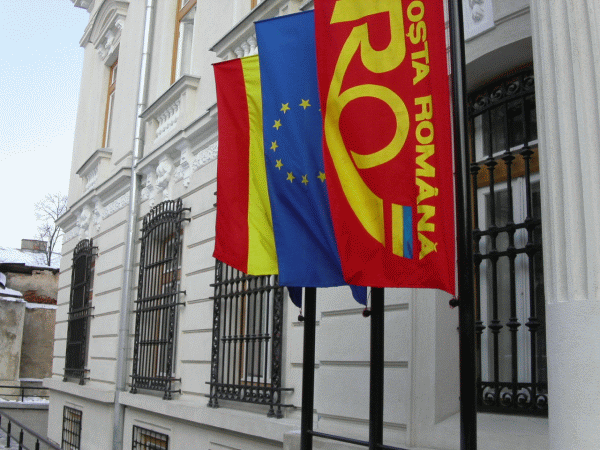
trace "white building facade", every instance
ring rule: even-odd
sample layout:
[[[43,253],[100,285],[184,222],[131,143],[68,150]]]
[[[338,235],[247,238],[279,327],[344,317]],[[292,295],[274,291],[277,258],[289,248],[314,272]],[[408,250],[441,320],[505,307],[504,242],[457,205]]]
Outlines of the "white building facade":
[[[64,230],[52,377],[44,381],[50,389],[49,437],[69,449],[299,449],[303,322],[274,277],[247,278],[213,260],[216,203],[217,109],[212,63],[258,53],[253,22],[313,8],[313,0],[72,0],[75,7],[85,8],[91,16],[80,43],[85,53],[69,191],[69,210],[59,221]],[[472,175],[478,356],[478,442],[481,449],[596,449],[600,429],[600,244],[600,101],[600,7],[595,0],[464,0]],[[449,295],[432,290],[386,289],[384,440],[390,446],[415,449],[459,449],[458,312],[448,307]],[[369,322],[347,288],[318,289],[314,429],[364,441],[368,437],[369,385]],[[315,448],[348,449],[353,445],[315,439]]]

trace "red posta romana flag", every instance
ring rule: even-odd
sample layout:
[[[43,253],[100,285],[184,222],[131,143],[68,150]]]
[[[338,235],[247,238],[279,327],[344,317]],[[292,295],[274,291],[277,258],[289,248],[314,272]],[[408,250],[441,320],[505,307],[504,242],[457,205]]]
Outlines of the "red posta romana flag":
[[[455,231],[450,98],[448,82],[443,2],[438,0],[322,0],[315,3],[318,78],[324,122],[324,152],[327,183],[336,238],[345,279],[350,284],[386,287],[437,288],[455,294]]]
[[[217,174],[217,202],[216,237],[214,257],[239,270],[251,275],[261,275],[274,274],[278,272],[270,206],[268,194],[263,141],[262,108],[260,75],[258,55],[214,64],[217,95],[219,140]]]

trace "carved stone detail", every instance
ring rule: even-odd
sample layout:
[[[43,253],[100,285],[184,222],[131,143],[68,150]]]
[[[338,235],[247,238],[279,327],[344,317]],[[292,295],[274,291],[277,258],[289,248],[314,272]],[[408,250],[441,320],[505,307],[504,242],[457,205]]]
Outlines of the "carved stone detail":
[[[102,219],[104,219],[115,212],[121,209],[129,204],[130,197],[130,193],[128,190],[127,192],[115,200],[105,207],[102,211]]]
[[[86,239],[90,239],[90,230],[89,230],[91,222],[92,216],[92,208],[88,205],[84,205],[81,211],[78,216],[77,223],[79,230],[79,236],[80,240]]]
[[[121,32],[123,28],[124,22],[124,16],[117,16],[113,24],[109,28],[104,36],[102,37],[97,45],[97,50],[100,57],[104,62],[113,54],[117,47],[120,42]]]
[[[156,185],[157,191],[155,195],[156,204],[167,200],[171,200],[172,195],[171,195],[174,170],[174,165],[172,159],[167,155],[163,155],[160,159],[156,171]]]
[[[198,170],[203,166],[217,158],[218,150],[218,142],[215,142],[199,152],[195,157],[193,161],[193,170],[194,172]]]
[[[482,21],[485,17],[486,12],[484,8],[485,0],[469,0],[469,6],[471,10],[471,15],[474,22],[478,22]]]
[[[174,128],[177,123],[180,113],[181,97],[179,97],[161,114],[156,118],[158,125],[156,130],[156,134],[155,141],[159,139],[163,135],[167,133]]]
[[[494,27],[493,10],[493,0],[469,0],[464,2],[463,3],[463,14],[465,39],[471,39],[480,34]]]
[[[103,219],[103,213],[104,209],[100,198],[96,197],[94,200],[94,208],[92,214],[92,224],[94,225],[96,233],[100,232],[102,219]]]
[[[183,185],[186,189],[190,183],[190,179],[193,172],[193,166],[194,156],[192,152],[189,148],[185,148],[180,151],[180,162],[178,167],[175,173],[175,181],[183,180]]]
[[[95,187],[97,182],[99,169],[99,164],[96,164],[88,173],[85,177],[85,192],[87,192],[91,189]]]
[[[63,235],[63,244],[75,238],[79,233],[79,227],[75,226],[72,228]]]
[[[156,181],[156,169],[154,166],[150,166],[144,170],[145,179],[145,183],[144,187],[141,192],[141,197],[143,201],[153,198],[154,194],[155,187]]]
[[[252,35],[244,41],[239,44],[233,51],[238,58],[254,55],[258,54],[258,50],[256,36]]]

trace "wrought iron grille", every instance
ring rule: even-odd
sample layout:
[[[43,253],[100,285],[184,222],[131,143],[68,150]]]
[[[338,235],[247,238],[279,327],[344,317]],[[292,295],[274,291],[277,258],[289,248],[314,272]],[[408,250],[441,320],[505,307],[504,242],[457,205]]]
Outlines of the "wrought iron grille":
[[[133,425],[132,450],[168,450],[168,435],[160,433]]]
[[[545,309],[542,262],[542,239],[536,113],[533,70],[527,70],[490,85],[471,96],[469,101],[472,188],[473,198],[473,231],[477,319],[476,326],[478,351],[478,411],[547,415],[547,379],[545,325]]]
[[[283,288],[277,285],[277,276],[249,276],[217,260],[215,270],[213,327],[209,407],[219,407],[219,400],[227,400],[269,405],[268,417],[283,417],[281,407],[290,406],[281,403],[282,392],[292,390],[281,387],[282,331],[283,307]]]
[[[144,389],[164,391],[164,399],[171,399],[174,392],[181,392],[173,389],[173,383],[180,380],[173,377],[177,306],[183,304],[179,302],[180,264],[182,221],[189,220],[183,217],[184,210],[189,212],[189,208],[183,208],[181,199],[171,201],[165,201],[154,207],[143,219],[139,273],[138,295],[135,312],[136,316],[135,327],[131,392],[136,393],[138,389]]]
[[[85,240],[79,242],[73,251],[73,259],[67,335],[64,382],[71,378],[78,378],[83,385],[88,371],[85,367],[86,363],[89,329],[92,307],[91,303],[95,249],[93,245],[93,240]]]
[[[82,411],[66,406],[64,406],[63,413],[62,440],[61,449],[66,450],[79,450],[80,448],[82,417]]]

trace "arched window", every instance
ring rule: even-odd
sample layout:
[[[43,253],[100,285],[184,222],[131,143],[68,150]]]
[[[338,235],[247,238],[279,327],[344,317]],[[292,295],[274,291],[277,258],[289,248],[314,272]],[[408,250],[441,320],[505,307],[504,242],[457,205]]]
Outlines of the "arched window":
[[[92,297],[93,275],[95,248],[92,240],[86,240],[79,241],[73,252],[73,258],[67,334],[64,381],[73,378],[79,379],[80,384],[84,384],[88,370],[86,368],[89,333],[89,324],[92,307],[91,301]]]
[[[132,392],[142,389],[164,391],[164,399],[171,399],[173,392],[180,392],[173,389],[173,383],[180,380],[173,378],[176,329],[176,312],[179,301],[180,265],[182,222],[189,219],[184,218],[183,213],[190,208],[183,208],[181,199],[173,201],[165,201],[156,206],[144,217],[141,240],[138,292],[135,312],[136,316],[133,357]]]

